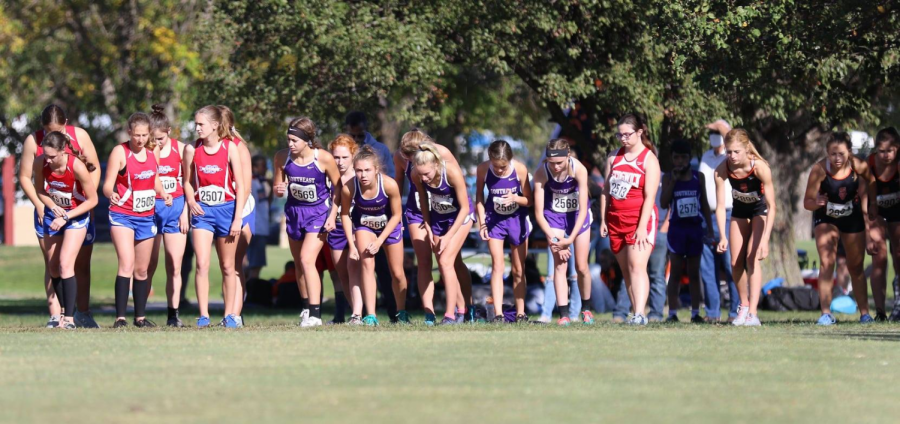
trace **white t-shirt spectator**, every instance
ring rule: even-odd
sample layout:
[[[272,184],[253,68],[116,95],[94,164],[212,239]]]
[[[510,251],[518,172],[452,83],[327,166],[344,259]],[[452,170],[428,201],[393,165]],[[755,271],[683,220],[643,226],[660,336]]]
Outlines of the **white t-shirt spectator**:
[[[717,200],[715,184],[715,170],[726,158],[725,150],[723,149],[722,154],[716,155],[714,149],[710,149],[703,154],[698,171],[704,175],[706,188],[707,197],[711,213],[714,213],[717,204]],[[732,189],[729,182],[726,178],[725,182],[726,204],[726,210],[732,209],[733,199],[730,194]]]

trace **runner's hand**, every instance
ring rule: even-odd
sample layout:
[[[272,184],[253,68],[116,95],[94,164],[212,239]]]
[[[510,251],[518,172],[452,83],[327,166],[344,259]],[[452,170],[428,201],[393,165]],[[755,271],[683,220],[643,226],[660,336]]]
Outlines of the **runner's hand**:
[[[51,230],[56,231],[57,231],[64,226],[67,221],[62,217],[56,217],[52,222],[50,226]]]
[[[336,228],[336,224],[335,223],[336,219],[334,218],[328,217],[330,218],[327,218],[324,224],[323,229],[325,232],[329,232],[335,229]]]
[[[816,205],[821,207],[826,205],[828,201],[828,197],[825,195],[821,193],[819,193],[816,198]]]
[[[717,250],[718,253],[725,253],[728,249],[728,242],[723,236],[718,243]]]
[[[179,224],[178,222],[180,233],[183,234],[187,234],[187,233],[189,229],[189,222],[187,217],[187,213],[182,213],[179,218]]]
[[[381,247],[382,243],[377,239],[371,243],[367,246],[366,251],[368,254],[373,256],[377,254]]]
[[[286,189],[286,183],[282,182],[274,185],[274,190],[277,197],[282,197],[285,195]]]
[[[489,233],[486,225],[482,225],[480,229],[479,234],[482,240],[487,241],[489,240]]]
[[[608,228],[605,222],[606,221],[601,221],[599,230],[600,232],[600,236],[603,237],[608,237]]]
[[[648,236],[646,228],[640,228],[635,231],[633,236],[634,242],[633,249],[636,249],[640,251],[651,248],[651,243],[647,240]]]
[[[239,217],[233,221],[233,222],[230,229],[229,235],[230,237],[234,237],[236,238],[240,236],[242,227],[242,221]]]
[[[111,204],[113,204],[118,205],[120,201],[120,198],[118,194],[114,192],[111,195],[109,198]]]
[[[358,261],[360,257],[359,258],[359,253],[357,249],[354,245],[350,244],[349,243],[350,248],[349,249],[349,257],[347,257],[351,260]]]
[[[769,246],[767,241],[761,242],[758,248],[757,255],[758,260],[761,261],[766,259],[769,253]]]
[[[205,214],[203,209],[202,208],[197,202],[192,199],[188,200],[188,204],[191,214],[195,216],[201,216]]]
[[[173,202],[173,198],[171,195],[171,194],[166,193],[163,198],[164,202],[167,207],[171,207]]]

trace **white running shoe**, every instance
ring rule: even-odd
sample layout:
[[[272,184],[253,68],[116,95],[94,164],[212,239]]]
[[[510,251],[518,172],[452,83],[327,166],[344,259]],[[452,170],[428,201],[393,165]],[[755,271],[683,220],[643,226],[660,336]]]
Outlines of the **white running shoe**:
[[[749,312],[749,308],[742,305],[740,305],[737,314],[736,318],[733,320],[732,324],[735,326],[744,326],[748,318]]]
[[[305,322],[301,323],[301,327],[303,328],[307,328],[319,326],[323,325],[322,319],[314,317],[309,317]]]
[[[306,327],[307,326],[307,322],[309,319],[309,310],[304,308],[301,312],[300,317],[300,321],[298,325],[302,327]]]
[[[74,315],[74,319],[75,323],[78,327],[85,328],[101,328],[97,323],[92,316],[91,312],[83,313],[77,310]]]
[[[758,316],[752,314],[748,314],[743,326],[752,326],[750,327],[757,326],[761,326],[761,323],[758,317]]]
[[[244,326],[242,316],[236,316],[234,317],[236,324],[236,328],[243,328]]]
[[[628,322],[629,325],[642,326],[646,326],[648,322],[646,317],[642,315],[638,314],[631,317],[631,318]]]
[[[46,325],[46,328],[56,328],[60,326],[61,315],[51,315]]]

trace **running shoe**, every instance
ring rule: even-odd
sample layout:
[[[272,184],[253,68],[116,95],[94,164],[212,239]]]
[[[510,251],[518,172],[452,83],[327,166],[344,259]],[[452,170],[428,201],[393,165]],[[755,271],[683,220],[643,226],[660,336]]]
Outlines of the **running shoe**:
[[[369,326],[374,327],[380,325],[376,316],[371,314],[366,316],[362,319],[362,322],[367,326]]]
[[[441,325],[456,325],[460,323],[460,321],[458,321],[458,318],[448,317],[449,316],[444,316],[443,320],[441,321]]]
[[[704,324],[707,322],[704,318],[699,315],[695,315],[694,317],[693,315],[690,321],[691,323],[700,324]]]
[[[223,317],[218,324],[219,327],[227,327],[226,323],[226,319],[227,318]]]
[[[821,316],[817,321],[817,325],[826,326],[830,326],[835,324],[836,320],[833,315],[829,313],[826,313],[821,315]]]
[[[581,312],[581,317],[582,323],[586,325],[590,325],[594,324],[594,317],[591,311],[586,310]]]
[[[235,315],[231,314],[230,314],[225,317],[225,327],[228,328],[238,328],[237,324],[237,320],[235,319]]]
[[[749,308],[742,305],[740,305],[738,310],[738,314],[732,322],[732,325],[737,326],[743,326],[746,320],[749,313]]]
[[[184,325],[182,321],[177,317],[173,317],[168,319],[167,320],[166,325],[169,327],[181,328],[185,326]]]
[[[517,324],[522,323],[528,323],[529,321],[529,319],[527,315],[525,314],[519,314],[517,315],[516,316],[516,321],[515,321]]]
[[[69,330],[73,330],[76,329],[76,324],[72,321],[67,321],[63,320],[62,323],[61,328]]]
[[[399,323],[408,324],[410,324],[410,317],[409,313],[405,310],[402,310],[397,313],[396,317]]]
[[[676,316],[678,315],[670,315],[666,318],[665,322],[670,323],[676,323],[680,322],[678,317]]]
[[[559,326],[566,327],[570,325],[571,321],[569,317],[562,317],[557,321],[557,325]]]
[[[351,317],[348,323],[348,325],[352,326],[356,326],[363,325],[363,321],[359,315],[351,315]]]
[[[298,324],[300,327],[304,327],[308,325],[305,324],[309,317],[309,310],[304,308],[301,312],[300,316],[300,320]]]
[[[146,319],[140,320],[135,319],[133,322],[133,325],[138,328],[154,328],[158,326],[155,323],[150,320],[145,318]]]
[[[860,318],[859,323],[862,324],[868,324],[873,323],[876,321],[868,314],[862,314]]]
[[[887,322],[887,317],[885,313],[883,312],[877,312],[875,318],[874,317],[875,322]]]
[[[126,328],[128,324],[126,320],[124,319],[117,319],[114,324],[113,327],[115,329],[122,328]]]
[[[323,324],[322,320],[320,318],[314,317],[310,317],[304,322],[306,323],[301,324],[301,328],[308,328],[322,326]]]
[[[436,319],[435,314],[431,313],[426,313],[425,315],[424,322],[426,326],[434,326],[435,324]]]
[[[202,316],[197,319],[197,327],[200,328],[207,328],[209,327],[211,322],[209,317],[205,316]]]
[[[243,328],[244,326],[243,317],[239,315],[236,315],[235,317],[235,321],[237,325],[237,328]]]
[[[506,320],[504,316],[502,315],[497,315],[493,318],[492,323],[495,324],[505,324],[506,322]]]
[[[60,326],[61,315],[54,315],[49,317],[49,319],[46,325],[46,328],[56,328]]]
[[[757,326],[761,326],[761,323],[757,315],[749,314],[748,314],[747,318],[744,323],[744,326],[748,326],[752,327]]]
[[[469,309],[470,322],[481,323],[486,323],[487,319],[486,310],[480,307],[473,307]]]
[[[630,325],[643,326],[647,326],[648,322],[647,318],[643,315],[637,314],[638,315],[634,315],[628,323]]]
[[[892,322],[900,322],[900,304],[895,303],[895,305],[888,319]]]
[[[76,310],[74,316],[74,320],[77,326],[81,328],[101,328],[94,319],[91,312],[82,313],[82,312]]]

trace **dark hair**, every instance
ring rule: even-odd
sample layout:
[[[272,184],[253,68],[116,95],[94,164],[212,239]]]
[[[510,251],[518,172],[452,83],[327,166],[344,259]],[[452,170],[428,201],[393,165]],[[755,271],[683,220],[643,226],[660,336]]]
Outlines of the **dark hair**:
[[[632,113],[622,116],[616,125],[631,125],[634,131],[642,130],[641,140],[645,147],[651,151],[655,155],[657,154],[657,150],[649,138],[649,131],[645,121],[637,114]]]
[[[51,124],[64,125],[66,124],[67,120],[66,114],[60,106],[52,104],[45,107],[41,113],[41,120],[42,126],[46,127]]]
[[[228,133],[225,128],[225,122],[223,119],[221,111],[217,106],[208,105],[201,108],[195,112],[195,116],[201,114],[205,116],[212,121],[217,122],[219,125],[217,131],[218,137],[223,138],[227,137]]]
[[[154,104],[151,108],[151,113],[149,114],[150,126],[150,131],[160,130],[165,131],[169,131],[171,127],[169,120],[165,112],[165,106],[158,104]]]
[[[136,112],[131,115],[128,120],[128,129],[132,130],[138,125],[146,125],[149,127],[151,126],[151,122],[150,118],[146,113],[140,112]]]
[[[681,139],[675,139],[672,144],[671,150],[673,154],[684,154],[691,155],[691,145],[688,141]]]
[[[254,165],[258,163],[258,162],[262,162],[266,163],[267,162],[267,158],[265,156],[261,155],[256,155],[252,157],[251,163]]]
[[[79,150],[75,150],[71,143],[70,137],[66,134],[57,131],[53,131],[46,135],[42,142],[42,146],[46,148],[48,147],[59,151],[63,151],[66,149],[72,151],[75,157],[84,163],[89,172],[93,172],[96,168],[93,164],[89,163],[86,157]]]
[[[488,150],[488,156],[490,160],[503,160],[510,161],[513,157],[513,153],[511,148],[508,142],[504,140],[495,140],[489,145]]]
[[[892,145],[900,147],[900,135],[895,127],[887,127],[878,131],[878,132],[875,138],[875,146],[885,141],[890,141]]]
[[[368,123],[366,115],[360,111],[352,111],[346,115],[345,120],[345,126],[355,127],[359,126],[366,130]]]
[[[317,138],[317,129],[315,124],[310,118],[306,117],[299,117],[292,120],[288,126],[299,129],[305,132],[310,139],[309,143],[310,147],[316,148],[318,149],[322,147]]]
[[[852,145],[851,138],[849,134],[845,132],[828,132],[825,136],[826,143],[826,148],[827,148],[834,144],[844,144],[848,150],[852,152]]]
[[[364,160],[368,160],[372,162],[378,172],[381,172],[382,168],[381,162],[378,156],[371,146],[365,145],[359,149],[353,157],[353,162],[354,166],[359,161]]]

